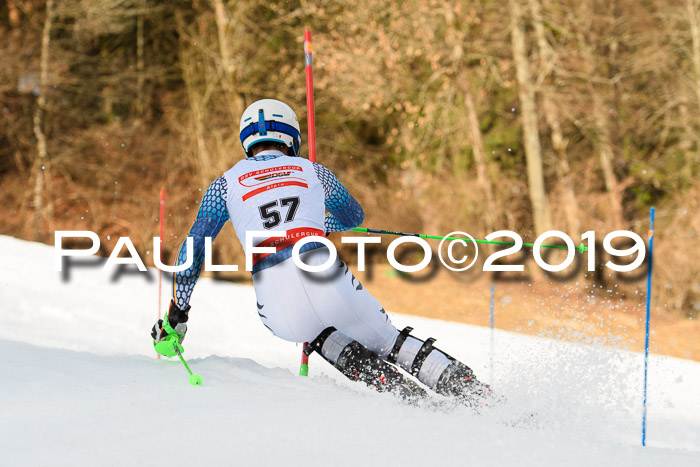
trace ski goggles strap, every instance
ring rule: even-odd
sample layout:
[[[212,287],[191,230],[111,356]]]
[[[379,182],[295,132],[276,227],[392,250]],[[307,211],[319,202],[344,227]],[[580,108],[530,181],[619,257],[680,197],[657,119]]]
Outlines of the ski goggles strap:
[[[240,134],[240,139],[243,144],[245,139],[254,134],[259,133],[263,134],[268,131],[280,132],[292,137],[297,142],[300,138],[300,132],[295,127],[281,122],[273,121],[264,121],[264,127],[262,133],[260,129],[261,126],[259,122],[254,122],[247,126]]]

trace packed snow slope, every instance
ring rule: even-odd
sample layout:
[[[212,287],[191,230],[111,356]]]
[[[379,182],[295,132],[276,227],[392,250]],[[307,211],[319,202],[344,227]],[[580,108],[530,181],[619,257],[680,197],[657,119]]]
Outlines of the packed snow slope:
[[[700,363],[652,355],[650,362],[647,448],[640,447],[643,356],[622,351],[576,345],[496,331],[492,355],[490,329],[394,314],[390,317],[399,328],[411,324],[417,337],[437,337],[439,346],[471,366],[480,377],[508,399],[502,406],[477,414],[437,397],[418,406],[408,406],[392,397],[346,381],[316,355],[311,357],[309,378],[297,377],[300,348],[275,338],[258,320],[252,287],[201,280],[193,296],[185,354],[193,370],[203,376],[203,387],[189,386],[186,369],[177,361],[155,359],[149,334],[157,313],[157,272],[135,274],[104,270],[95,258],[92,265],[73,266],[66,277],[54,270],[53,247],[0,236],[0,464],[4,466],[163,465],[476,465],[480,466],[603,465],[629,466],[700,465]]]

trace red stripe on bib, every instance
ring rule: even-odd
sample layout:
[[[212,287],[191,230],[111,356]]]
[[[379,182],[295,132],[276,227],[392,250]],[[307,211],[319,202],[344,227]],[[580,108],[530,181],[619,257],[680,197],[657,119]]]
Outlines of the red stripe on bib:
[[[258,194],[277,188],[285,186],[299,186],[304,188],[308,188],[308,185],[306,183],[297,181],[284,181],[286,182],[273,183],[253,190],[246,193],[242,196],[242,200],[245,201],[250,198]]]

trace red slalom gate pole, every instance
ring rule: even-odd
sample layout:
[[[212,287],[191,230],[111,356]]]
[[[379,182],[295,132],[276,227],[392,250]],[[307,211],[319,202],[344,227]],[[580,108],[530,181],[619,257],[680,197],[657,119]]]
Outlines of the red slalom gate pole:
[[[159,226],[159,233],[160,253],[162,256],[162,252],[164,233],[164,225],[165,203],[165,188],[161,188],[160,193],[160,203]],[[160,270],[158,272],[158,311],[157,313],[158,319],[161,319],[162,301],[162,274]],[[162,358],[160,354],[158,354],[158,359]]]
[[[305,28],[304,35],[304,46],[305,60],[306,82],[307,104],[307,118],[309,149],[309,160],[316,163],[315,128],[314,101],[313,88],[312,54],[311,31]],[[308,376],[308,355],[305,353],[309,343],[303,342],[301,361],[299,376]]]
[[[315,128],[314,102],[313,85],[312,58],[312,53],[311,32],[307,28],[304,32],[304,45],[305,59],[306,81],[307,103],[307,120],[308,128],[309,150],[309,161],[316,162]]]

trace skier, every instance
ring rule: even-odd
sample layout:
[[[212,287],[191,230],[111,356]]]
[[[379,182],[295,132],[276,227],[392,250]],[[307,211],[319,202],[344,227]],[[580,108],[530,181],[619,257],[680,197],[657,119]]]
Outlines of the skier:
[[[396,369],[400,367],[439,394],[457,398],[469,405],[485,403],[491,396],[488,386],[478,381],[470,368],[433,346],[434,339],[421,340],[411,335],[412,327],[407,327],[401,331],[394,327],[382,306],[359,282],[341,259],[322,272],[309,273],[299,268],[290,259],[294,244],[303,237],[326,235],[330,232],[350,230],[363,222],[365,212],[328,168],[300,157],[301,134],[299,124],[292,108],[279,100],[263,99],[252,104],[244,112],[240,121],[240,139],[247,158],[240,161],[211,184],[205,193],[196,219],[188,235],[193,238],[194,262],[186,271],[173,274],[173,297],[166,315],[154,325],[151,333],[156,350],[167,356],[175,356],[175,345],[180,350],[187,328],[190,298],[202,268],[205,237],[215,238],[227,220],[231,221],[244,249],[246,231],[285,230],[285,238],[272,237],[253,242],[258,246],[276,246],[275,254],[253,254],[252,278],[257,300],[257,311],[263,324],[276,336],[292,342],[309,342],[308,353],[315,351],[351,380],[359,380],[380,391],[390,391],[412,400],[426,395],[423,389]],[[331,253],[322,243],[311,242],[300,248],[300,259],[309,266],[324,264]],[[184,241],[176,258],[176,265],[185,264],[188,248]]]

